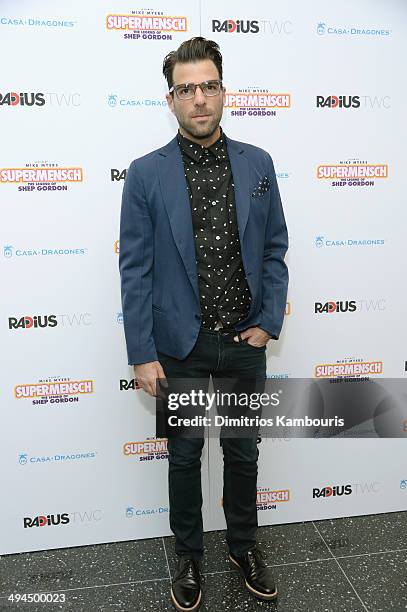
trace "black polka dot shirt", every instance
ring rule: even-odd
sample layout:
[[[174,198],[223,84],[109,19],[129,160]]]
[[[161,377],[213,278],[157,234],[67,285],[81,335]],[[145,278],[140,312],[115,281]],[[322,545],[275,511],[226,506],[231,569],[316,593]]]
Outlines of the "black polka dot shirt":
[[[223,132],[215,143],[208,148],[190,141],[178,132],[178,139],[183,161],[192,215],[202,319],[202,327],[213,329],[220,320],[224,327],[233,327],[247,316],[250,307],[251,297],[244,271],[241,255],[235,204],[234,187],[232,173]]]

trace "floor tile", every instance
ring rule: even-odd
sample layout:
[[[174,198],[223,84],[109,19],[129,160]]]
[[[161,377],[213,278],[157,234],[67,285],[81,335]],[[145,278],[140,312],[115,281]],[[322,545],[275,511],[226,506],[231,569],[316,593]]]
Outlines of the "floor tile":
[[[267,555],[267,561],[269,565],[307,561],[321,559],[329,559],[331,556],[329,552],[311,522],[300,522],[291,524],[267,526],[259,528],[257,538],[258,543]]]
[[[306,524],[305,522],[286,525],[279,525],[259,527],[257,533],[257,541],[266,554],[268,564],[277,564],[322,559],[332,557],[310,521]],[[203,573],[208,572],[229,570],[228,550],[225,540],[225,530],[204,533],[204,543],[205,553],[202,568]],[[170,568],[172,576],[176,567],[177,559],[174,549],[174,536],[168,536],[164,538]]]
[[[86,585],[90,586],[150,579],[168,578],[168,569],[161,538],[76,547],[3,556],[0,560],[0,595],[16,592],[32,592],[63,589]]]
[[[397,512],[393,513],[370,515],[318,521],[314,521],[316,527],[330,547],[335,556],[366,553],[407,548],[406,534],[407,530],[407,512]]]
[[[247,592],[243,585],[243,580],[235,570],[229,573],[206,575],[205,599],[202,608],[202,612],[228,611],[239,612],[243,611],[252,612],[259,610],[271,612],[366,612],[359,600],[338,566],[335,559],[328,561],[319,561],[277,567],[273,569],[279,592],[277,602],[265,602],[257,600]]]
[[[113,586],[66,591],[66,602],[63,607],[56,607],[51,604],[34,605],[30,604],[25,604],[5,606],[0,599],[0,611],[25,610],[29,612],[53,612],[57,610],[62,610],[68,612],[103,612],[109,610],[120,612],[157,612],[174,611],[169,594],[170,584],[169,579],[164,580],[143,582],[129,585]]]
[[[359,595],[370,612],[400,612],[407,609],[407,552],[375,554],[349,558],[340,558],[338,561],[351,581]]]

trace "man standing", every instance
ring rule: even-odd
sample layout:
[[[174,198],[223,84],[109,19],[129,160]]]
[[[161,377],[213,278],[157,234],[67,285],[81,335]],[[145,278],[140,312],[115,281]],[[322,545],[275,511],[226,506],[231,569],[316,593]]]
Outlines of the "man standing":
[[[288,273],[284,258],[288,245],[287,231],[272,160],[269,154],[260,148],[228,139],[220,126],[225,96],[222,80],[222,57],[217,43],[195,36],[164,58],[163,71],[169,87],[167,102],[179,125],[178,133],[167,145],[131,163],[124,186],[120,230],[120,267],[124,324],[129,364],[134,365],[135,378],[147,393],[156,396],[156,380],[166,378],[266,378],[266,345],[270,338],[278,339],[283,322],[287,295]],[[173,437],[168,439],[170,524],[175,537],[175,550],[179,559],[171,590],[172,601],[178,610],[196,610],[201,602],[201,561],[203,554],[202,500],[200,462],[204,438]],[[224,476],[223,504],[227,526],[226,538],[230,560],[241,570],[246,588],[259,599],[270,600],[278,596],[272,574],[256,541],[257,518],[256,497],[258,449],[257,438],[223,438]]]

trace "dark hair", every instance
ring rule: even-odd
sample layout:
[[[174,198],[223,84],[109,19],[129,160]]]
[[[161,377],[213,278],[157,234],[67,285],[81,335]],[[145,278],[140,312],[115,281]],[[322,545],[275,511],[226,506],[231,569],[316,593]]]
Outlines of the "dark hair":
[[[167,81],[169,89],[173,84],[173,70],[176,63],[186,63],[209,59],[213,61],[218,71],[220,81],[223,77],[222,64],[222,57],[219,46],[215,41],[210,40],[200,37],[195,37],[183,42],[176,51],[172,51],[164,58],[163,65],[163,74]]]

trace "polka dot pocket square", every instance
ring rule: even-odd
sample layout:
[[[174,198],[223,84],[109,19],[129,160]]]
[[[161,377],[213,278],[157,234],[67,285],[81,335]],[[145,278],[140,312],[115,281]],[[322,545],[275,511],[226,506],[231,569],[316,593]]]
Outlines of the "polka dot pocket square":
[[[263,178],[259,180],[258,184],[257,184],[252,192],[252,197],[260,197],[270,190],[270,181],[268,177],[264,176]]]

